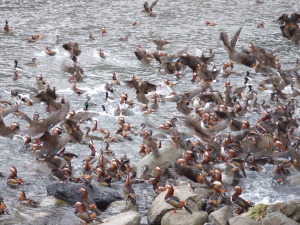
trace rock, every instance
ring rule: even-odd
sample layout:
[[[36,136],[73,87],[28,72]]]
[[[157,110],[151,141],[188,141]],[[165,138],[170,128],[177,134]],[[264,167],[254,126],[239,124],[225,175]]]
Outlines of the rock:
[[[109,211],[111,213],[117,213],[115,212],[121,213],[129,211],[137,211],[137,205],[134,205],[128,202],[127,205],[125,200],[121,201],[117,201],[113,202],[107,207],[106,211]]]
[[[172,161],[176,161],[181,155],[181,150],[174,147],[174,146],[172,142],[167,142],[163,145],[166,147],[162,147],[159,151],[159,157],[156,156],[151,153],[146,156],[140,160],[140,161],[137,165],[137,177],[140,178],[143,172],[143,166],[147,165],[148,167],[148,173],[152,174],[152,169],[159,165],[163,171],[167,168],[169,167],[169,162]]]
[[[117,225],[115,224],[122,225],[139,225],[141,220],[141,215],[138,213],[134,211],[129,211],[104,219],[103,218],[101,225]]]
[[[294,186],[300,186],[300,175],[291,175],[293,176],[289,176],[287,179],[288,184],[289,182],[289,185]]]
[[[289,218],[294,220],[300,223],[300,199],[296,200],[286,202],[276,203],[272,205],[268,206],[267,210],[266,211],[267,214],[271,213],[275,211],[279,211],[285,215]]]
[[[227,166],[227,164],[225,163],[220,163],[215,165],[215,169],[219,170],[220,172],[224,172],[226,170]]]
[[[217,225],[227,225],[229,224],[228,220],[232,217],[233,217],[233,213],[231,207],[227,206],[225,206],[218,210],[213,212],[209,215],[209,221],[213,222]]]
[[[226,186],[232,186],[232,185],[234,182],[234,175],[232,174],[227,174],[229,175],[223,174],[222,177],[222,184],[224,184]]]
[[[205,224],[208,220],[208,213],[203,211],[193,212],[193,214],[186,213],[185,211],[181,210],[180,210],[175,213],[174,213],[170,211],[163,216],[161,223],[161,225],[175,225],[173,224],[180,225],[201,225]]]
[[[35,214],[34,213],[33,217],[38,218],[42,218],[50,215],[48,214],[50,213],[44,212],[39,212]]]
[[[289,218],[285,215],[282,213],[278,211],[277,211],[266,215],[266,216],[262,221],[262,225],[273,225],[277,224],[284,225],[299,225],[299,223]]]
[[[256,221],[249,218],[240,216],[235,216],[237,217],[233,217],[229,219],[229,225],[242,225],[240,224],[245,225],[260,225],[260,223]]]
[[[53,196],[66,202],[72,205],[74,205],[76,202],[81,201],[81,195],[82,195],[78,190],[83,187],[83,184],[69,183],[58,183],[56,184],[52,184],[47,186],[47,193],[49,196]],[[111,203],[115,201],[122,200],[121,194],[120,196],[121,191],[114,190],[114,189],[102,186],[97,186],[93,185],[95,186],[85,186],[85,188],[88,192],[88,196],[96,203],[98,209],[106,209],[107,206]]]
[[[162,219],[165,214],[173,208],[172,206],[165,202],[165,196],[167,192],[168,191],[164,191],[156,197],[149,208],[148,215],[147,220],[148,218],[148,224],[160,224]],[[198,211],[201,209],[201,196],[192,191],[190,187],[187,185],[183,186],[175,186],[174,189],[174,196],[178,197],[180,200],[184,200],[186,201],[188,206],[193,212]],[[181,210],[177,210],[180,211],[184,211],[182,212],[191,215],[183,209]]]
[[[196,188],[195,187],[194,192],[199,195],[201,199],[207,199],[211,196],[212,192],[212,190],[205,188]]]
[[[67,205],[68,204],[64,201],[60,199],[53,197],[54,196],[51,196],[47,197],[44,199],[42,201],[39,205],[39,206],[44,207],[50,207],[48,206],[52,207],[50,206],[54,207]]]

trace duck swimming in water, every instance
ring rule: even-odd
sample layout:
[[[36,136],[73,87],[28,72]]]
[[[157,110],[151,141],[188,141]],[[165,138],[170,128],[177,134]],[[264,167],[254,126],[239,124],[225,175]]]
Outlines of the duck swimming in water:
[[[36,67],[37,66],[36,59],[37,58],[32,58],[32,60],[33,61],[23,64],[27,66]]]
[[[10,28],[8,24],[8,21],[6,19],[5,24],[4,28],[3,28],[5,32],[7,32],[11,29]]]
[[[144,4],[144,9],[141,11],[146,13],[150,16],[155,17],[156,15],[157,14],[153,13],[153,7],[157,4],[158,0],[154,1],[149,7],[149,3],[146,1]]]
[[[56,55],[56,52],[51,50],[50,50],[48,46],[45,46],[45,53],[50,56],[52,56]]]
[[[207,21],[204,22],[205,26],[213,26],[217,25],[216,22],[212,21],[213,22]]]
[[[33,206],[33,207],[37,205],[37,203],[33,200],[29,199],[28,200],[24,191],[20,191],[19,193],[18,191],[19,199],[18,197],[18,202],[23,205],[32,206]]]
[[[23,183],[23,179],[22,178],[18,178],[17,174],[17,170],[15,166],[13,166],[10,168],[10,172],[11,172],[9,176],[7,178],[7,184],[12,187],[15,187]]]
[[[92,35],[92,33],[90,33],[89,38],[90,41],[94,41],[95,39]]]

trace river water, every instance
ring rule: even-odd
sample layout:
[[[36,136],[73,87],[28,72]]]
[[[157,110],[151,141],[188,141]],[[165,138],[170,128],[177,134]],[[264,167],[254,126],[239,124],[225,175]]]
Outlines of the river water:
[[[174,75],[161,76],[157,74],[159,66],[154,60],[150,66],[145,66],[136,59],[134,51],[139,43],[149,52],[155,51],[155,46],[149,39],[157,38],[173,42],[164,49],[171,54],[185,49],[192,54],[197,48],[207,54],[211,48],[215,54],[214,62],[219,68],[224,61],[229,60],[219,41],[220,31],[227,31],[230,37],[243,23],[244,25],[236,48],[247,47],[250,42],[272,50],[283,46],[284,50],[278,54],[281,60],[282,68],[293,68],[296,58],[300,58],[299,47],[282,37],[279,27],[273,22],[283,13],[300,12],[300,3],[296,0],[285,1],[273,0],[265,0],[263,4],[258,4],[254,1],[237,0],[233,1],[219,0],[202,1],[182,0],[160,0],[153,10],[158,17],[150,17],[140,11],[143,7],[143,1],[134,0],[128,1],[81,0],[61,1],[55,0],[47,1],[5,0],[0,2],[0,23],[4,25],[4,21],[8,20],[13,29],[8,33],[0,32],[0,77],[1,99],[10,99],[10,90],[17,90],[25,96],[29,96],[30,88],[37,88],[34,77],[39,74],[43,75],[44,79],[71,103],[71,109],[82,110],[86,95],[90,96],[92,101],[96,103],[90,110],[100,112],[98,117],[99,125],[112,131],[118,126],[117,117],[113,113],[118,103],[118,96],[125,90],[134,100],[134,92],[123,85],[117,87],[113,96],[114,100],[105,101],[104,83],[111,82],[112,75],[115,71],[121,81],[128,80],[135,74],[156,84],[165,78],[175,81]],[[69,206],[54,208],[41,207],[37,208],[27,208],[17,203],[17,191],[24,190],[29,197],[41,202],[46,196],[46,185],[54,182],[47,168],[36,161],[32,153],[23,148],[22,140],[17,138],[11,139],[0,137],[0,171],[7,175],[12,164],[18,168],[19,176],[23,178],[26,184],[16,190],[7,187],[5,178],[0,178],[0,194],[5,200],[11,214],[0,218],[1,224],[32,224],[36,217],[46,212],[54,215],[48,220],[48,224],[78,224],[73,208]],[[281,191],[273,188],[267,178],[273,168],[268,166],[266,172],[259,175],[250,174],[245,181],[247,187],[244,194],[250,201],[267,203],[291,199],[300,194],[295,192],[295,188],[281,187]],[[84,82],[76,85],[86,93],[79,96],[74,94],[66,75],[61,69],[63,65],[72,65],[69,55],[61,46],[69,40],[78,42],[82,52],[78,59],[78,64],[84,68]],[[126,118],[126,122],[132,123],[136,128],[142,122],[155,126],[171,118],[174,114],[178,115],[174,103],[163,104],[158,111],[149,115],[141,114],[138,102],[136,106]],[[141,138],[110,145],[117,157],[127,154],[133,165],[141,159],[137,153]],[[143,217],[142,222],[146,223],[147,208],[153,197],[151,188],[143,184],[135,186],[140,206],[139,210]],[[83,158],[90,153],[86,145],[69,145],[65,148],[78,154],[80,159],[73,163],[78,169]],[[236,65],[233,74],[228,79],[232,84],[242,85],[247,67]],[[194,86],[190,81],[192,72],[186,68],[184,78],[177,82],[176,91],[191,90]],[[20,110],[32,115],[36,111],[45,117],[44,105],[36,104],[32,107],[21,106]],[[23,70],[19,72],[22,78],[14,82],[12,78],[14,72],[13,63],[17,59]],[[24,130],[26,123],[22,120],[11,115],[4,119],[6,123],[17,121]],[[45,39],[40,39],[35,43],[28,43],[27,39],[34,34],[42,34]],[[51,58],[43,52],[46,44],[58,54]],[[263,77],[250,70],[253,86]],[[222,89],[225,79],[221,77],[212,85],[216,89]],[[29,62],[32,57],[37,59],[38,67],[26,67],[24,63]],[[212,27],[203,25],[205,20],[214,21],[218,24]],[[102,48],[107,59],[100,58],[97,51]],[[129,35],[129,42],[121,42],[117,39]],[[265,28],[260,30],[255,27],[264,20]],[[108,32],[102,37],[99,32],[103,26]],[[87,39],[91,32],[96,39],[93,43]],[[97,151],[103,146],[100,141],[95,143]],[[56,45],[56,35],[60,35],[62,42]],[[245,117],[255,119],[260,115],[249,114]],[[102,103],[106,106],[108,113],[102,113]],[[140,22],[140,26],[131,26],[134,21]],[[260,93],[263,98],[267,93]]]

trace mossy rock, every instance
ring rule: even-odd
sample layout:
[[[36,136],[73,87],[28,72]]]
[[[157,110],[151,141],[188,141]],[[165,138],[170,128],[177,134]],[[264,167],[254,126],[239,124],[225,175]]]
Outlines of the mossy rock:
[[[268,205],[262,204],[258,204],[250,208],[247,214],[247,218],[248,217],[257,221],[260,221],[266,216],[267,212]]]

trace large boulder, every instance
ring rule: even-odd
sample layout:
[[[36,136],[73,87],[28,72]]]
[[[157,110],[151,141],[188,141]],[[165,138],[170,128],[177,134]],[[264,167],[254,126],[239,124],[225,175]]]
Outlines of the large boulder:
[[[134,205],[130,203],[132,202],[127,202],[127,204],[125,200],[121,200],[123,201],[117,201],[113,202],[107,207],[106,211],[108,211],[112,213],[121,213],[129,211],[138,211],[138,209],[137,205]]]
[[[240,216],[235,216],[237,217],[233,217],[229,219],[229,225],[260,225],[260,223],[256,221],[249,218]]]
[[[186,213],[185,211],[180,210],[175,213],[174,213],[171,211],[170,211],[163,216],[161,223],[161,225],[175,225],[173,224],[180,225],[201,225],[205,224],[208,220],[208,213],[203,211],[193,212],[193,214]]]
[[[170,166],[170,161],[175,161],[181,156],[182,152],[180,149],[175,148],[174,144],[171,143],[173,142],[166,142],[163,147],[159,150],[159,156],[157,156],[151,153],[141,159],[137,165],[137,177],[140,178],[143,173],[143,168],[144,166],[148,166],[148,173],[152,173],[152,169],[159,165],[162,169],[163,171]]]
[[[209,215],[209,220],[217,225],[228,225],[229,223],[229,219],[233,217],[232,207],[226,206],[220,209],[213,212]]]
[[[272,205],[268,206],[266,213],[268,214],[272,212],[279,211],[291,219],[292,219],[300,223],[300,199],[296,200],[286,202],[276,203]]]
[[[117,225],[115,224],[122,225],[139,225],[141,220],[141,215],[137,212],[133,211],[130,211],[126,212],[119,214],[116,215],[102,220],[103,224],[102,222],[101,225]]]
[[[47,192],[48,196],[54,196],[54,197],[62,200],[72,205],[74,205],[76,202],[81,201],[81,197],[82,195],[78,190],[83,187],[87,190],[89,198],[94,201],[97,206],[98,209],[106,209],[107,206],[111,203],[115,201],[122,200],[121,194],[120,196],[121,191],[115,190],[114,189],[102,186],[87,186],[82,184],[70,183],[55,183],[57,184],[52,184],[47,186]]]
[[[148,224],[160,224],[162,219],[165,214],[173,208],[170,204],[166,203],[164,198],[167,192],[168,191],[164,191],[156,197],[149,208],[148,215],[147,220],[148,218]],[[186,201],[189,208],[194,212],[199,211],[200,208],[201,210],[201,196],[193,192],[189,186],[185,185],[186,186],[175,186],[174,189],[174,196],[178,197],[180,200],[184,200]],[[192,215],[189,213],[184,209],[182,210],[178,210],[178,212],[181,211],[188,215]]]
[[[284,225],[299,225],[299,223],[289,218],[285,215],[282,213],[278,211],[277,211],[266,215],[266,216],[262,221],[262,225],[273,225],[277,224]]]

